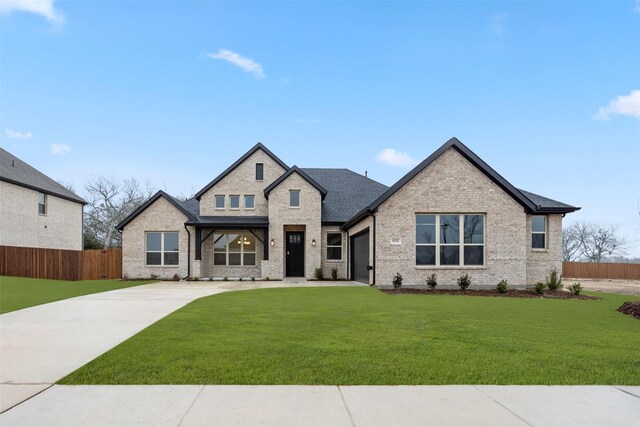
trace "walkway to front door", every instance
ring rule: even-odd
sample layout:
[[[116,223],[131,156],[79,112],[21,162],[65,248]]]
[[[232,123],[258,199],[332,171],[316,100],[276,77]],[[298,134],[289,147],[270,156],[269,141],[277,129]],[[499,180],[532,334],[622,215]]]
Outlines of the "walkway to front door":
[[[304,232],[299,231],[286,232],[286,277],[303,277],[305,272],[304,245]]]

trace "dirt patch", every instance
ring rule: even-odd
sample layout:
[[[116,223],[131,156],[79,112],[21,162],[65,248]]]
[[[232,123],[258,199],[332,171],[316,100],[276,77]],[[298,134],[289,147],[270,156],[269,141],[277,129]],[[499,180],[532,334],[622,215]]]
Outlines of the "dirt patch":
[[[568,278],[563,277],[563,280],[565,287],[573,283],[580,282],[583,287],[583,290],[592,291],[596,291],[629,295],[640,295],[640,281],[626,280],[602,279],[590,279]]]
[[[500,293],[495,290],[488,290],[468,289],[464,291],[453,289],[422,289],[402,288],[398,290],[390,289],[382,289],[381,291],[388,294],[414,294],[437,295],[481,296],[488,297],[534,298],[553,299],[569,299],[592,300],[597,300],[601,298],[585,295],[574,295],[565,291],[547,291],[543,294],[539,294],[532,290],[509,290],[505,293]]]
[[[640,319],[640,301],[628,301],[624,303],[617,309],[621,313],[630,315],[638,319]]]

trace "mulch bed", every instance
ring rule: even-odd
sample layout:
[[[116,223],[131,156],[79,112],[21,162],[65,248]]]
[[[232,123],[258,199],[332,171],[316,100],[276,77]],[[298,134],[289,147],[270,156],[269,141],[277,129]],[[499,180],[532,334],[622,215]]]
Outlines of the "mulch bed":
[[[617,309],[621,313],[630,315],[638,319],[640,319],[640,301],[628,301],[624,303]]]
[[[542,295],[537,293],[533,290],[509,290],[505,293],[500,293],[495,290],[488,290],[468,289],[464,291],[453,289],[422,289],[402,288],[397,291],[393,289],[382,289],[381,291],[388,294],[414,294],[437,295],[456,295],[473,296],[496,297],[527,298],[567,299],[594,300],[598,300],[601,298],[587,295],[574,295],[565,291],[546,291]]]

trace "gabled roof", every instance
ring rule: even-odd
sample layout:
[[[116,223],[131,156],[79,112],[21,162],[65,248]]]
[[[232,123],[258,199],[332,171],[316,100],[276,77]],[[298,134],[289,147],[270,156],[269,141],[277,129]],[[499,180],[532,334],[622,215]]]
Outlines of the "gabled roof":
[[[324,200],[327,194],[327,190],[319,184],[305,172],[301,169],[294,165],[271,184],[264,189],[264,194],[267,199],[270,192],[274,189],[290,176],[294,173],[296,173],[317,189],[322,195],[322,200]]]
[[[134,219],[152,204],[160,198],[163,197],[184,214],[188,219],[188,221],[197,221],[197,216],[192,214],[183,204],[187,202],[181,202],[177,200],[165,192],[160,190],[156,193],[143,204],[139,207],[116,226],[115,228],[120,231],[130,222]]]
[[[85,205],[86,201],[79,196],[62,185],[39,171],[2,148],[0,148],[0,180],[65,199],[74,202]]]
[[[568,213],[576,211],[581,208],[569,205],[528,192],[516,188],[455,137],[454,136],[398,181],[368,206],[353,215],[342,227],[347,228],[359,222],[373,212],[400,189],[432,163],[449,148],[454,149],[480,170],[486,176],[519,203],[523,206],[526,212],[543,214],[556,213]]]
[[[527,210],[535,210],[535,204],[527,198],[517,189],[506,180],[461,142],[457,138],[453,137],[403,177],[390,188],[386,192],[370,205],[370,210],[375,210],[384,202],[432,163],[446,151],[451,148],[457,151],[497,185],[522,205]]]
[[[347,221],[363,208],[370,204],[389,188],[378,182],[348,169],[302,168],[302,170],[323,187],[327,190],[327,195],[322,205],[322,223],[342,224]]]
[[[261,143],[258,143],[248,151],[241,157],[229,167],[203,188],[197,193],[196,192],[195,198],[199,200],[201,196],[220,181],[241,164],[257,151],[262,150],[285,170],[290,169],[287,165],[268,149]]]

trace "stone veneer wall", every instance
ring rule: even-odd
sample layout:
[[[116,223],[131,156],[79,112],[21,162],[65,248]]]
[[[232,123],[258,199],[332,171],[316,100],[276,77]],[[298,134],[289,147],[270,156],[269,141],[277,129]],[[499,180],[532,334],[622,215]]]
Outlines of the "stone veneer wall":
[[[46,215],[39,215],[38,209],[39,192],[34,190],[6,182],[0,180],[0,245],[25,247],[79,250],[83,250],[83,208],[82,204],[74,202],[48,194],[46,206],[47,210]]]
[[[123,234],[123,250],[122,254],[123,264],[123,276],[130,278],[149,278],[153,274],[162,279],[171,279],[176,272],[181,278],[187,277],[187,257],[188,235],[184,227],[187,217],[164,198],[159,198],[151,205],[124,227]],[[179,266],[146,266],[146,239],[144,233],[148,231],[173,231],[179,233]],[[194,232],[191,228],[191,257],[194,258]],[[195,271],[192,275],[197,275]]]
[[[562,250],[562,214],[547,215],[547,248],[544,250],[535,250],[531,248],[531,215],[527,215],[527,247],[526,251],[527,263],[527,274],[526,281],[527,285],[534,285],[537,281],[545,282],[549,276],[554,266],[561,275],[562,273],[562,261],[563,257]]]
[[[200,216],[237,216],[241,215],[256,216],[267,216],[269,211],[268,203],[263,191],[264,189],[282,175],[286,171],[282,167],[263,151],[259,149],[227,175],[223,179],[201,196],[200,203]],[[244,209],[244,195],[255,195],[255,209]],[[256,163],[264,163],[264,180],[256,181],[255,171]],[[230,209],[229,195],[240,195],[240,209]],[[215,195],[225,195],[225,209],[215,209]]]
[[[348,231],[349,241],[347,250],[349,251],[348,256],[350,256],[351,244],[351,237],[356,234],[368,228],[369,230],[369,265],[373,265],[374,238],[373,233],[373,218],[370,216],[368,217],[352,227]],[[374,274],[373,270],[369,270],[369,284],[373,284]],[[351,267],[349,263],[346,267],[349,275],[349,279],[353,280],[350,269]]]
[[[404,277],[404,286],[426,286],[426,277],[433,273],[437,275],[439,286],[457,286],[456,279],[467,272],[472,280],[472,287],[484,286],[493,287],[502,279],[506,279],[511,287],[524,287],[527,281],[527,250],[526,215],[523,207],[488,178],[454,149],[449,149],[380,206],[376,214],[376,286],[390,286],[394,275],[399,271]],[[485,213],[485,267],[442,267],[416,266],[415,259],[415,213]],[[392,238],[402,238],[402,244],[397,246],[389,244]]]
[[[343,279],[347,278],[347,260],[348,256],[347,249],[348,246],[346,241],[347,237],[346,233],[342,232],[339,226],[321,226],[322,240],[322,244],[321,253],[323,274],[326,279],[331,279],[331,272],[334,267],[338,269],[338,278]],[[342,259],[339,261],[327,259],[327,232],[338,232],[342,234]]]
[[[228,278],[261,278],[261,265],[264,253],[263,244],[256,238],[256,266],[222,266],[213,264],[213,260],[214,250],[213,252],[214,235],[211,235],[202,245],[201,277]],[[245,234],[253,236],[248,230],[226,230],[220,229],[213,234]],[[264,240],[263,231],[254,231],[260,238]],[[210,230],[204,229],[202,233],[203,238],[209,234]]]
[[[321,226],[321,195],[318,190],[296,173],[293,173],[270,193],[268,202],[269,212],[269,240],[273,239],[275,243],[274,247],[270,247],[269,260],[262,262],[262,278],[281,279],[285,276],[284,260],[285,256],[285,230],[304,227],[305,235],[305,275],[307,279],[314,278],[314,269],[321,266],[321,243],[322,239]],[[289,208],[289,190],[300,190],[300,208]],[[314,238],[317,243],[316,247],[312,247],[311,243]]]

